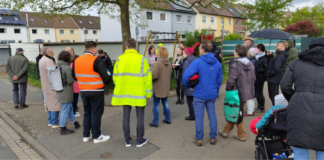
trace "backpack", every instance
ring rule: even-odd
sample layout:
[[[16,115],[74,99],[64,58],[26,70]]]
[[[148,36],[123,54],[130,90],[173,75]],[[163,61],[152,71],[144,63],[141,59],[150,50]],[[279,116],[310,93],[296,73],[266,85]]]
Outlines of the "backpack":
[[[56,91],[63,91],[63,82],[61,72],[61,67],[55,66],[49,66],[45,68],[48,70],[48,76],[51,87],[51,90]]]

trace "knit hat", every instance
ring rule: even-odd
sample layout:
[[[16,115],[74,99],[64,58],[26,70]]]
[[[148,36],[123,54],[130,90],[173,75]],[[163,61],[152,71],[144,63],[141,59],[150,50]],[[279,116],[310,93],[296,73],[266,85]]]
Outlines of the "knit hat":
[[[309,46],[309,50],[310,49],[317,47],[324,47],[324,37],[320,37],[322,38],[317,38],[313,40]]]
[[[256,124],[260,121],[262,117],[258,117],[254,119],[253,119],[250,124],[250,129],[252,133],[257,134],[258,134],[256,131]]]
[[[276,95],[274,99],[275,99],[275,106],[283,106],[284,107],[288,105],[288,102],[282,94],[278,94],[280,95]]]
[[[188,48],[184,49],[185,54],[188,56],[193,54],[194,52],[194,50],[190,47],[186,47]]]
[[[254,57],[258,54],[259,50],[258,48],[254,47],[253,47],[248,50],[250,51],[248,51],[250,56],[253,57]]]

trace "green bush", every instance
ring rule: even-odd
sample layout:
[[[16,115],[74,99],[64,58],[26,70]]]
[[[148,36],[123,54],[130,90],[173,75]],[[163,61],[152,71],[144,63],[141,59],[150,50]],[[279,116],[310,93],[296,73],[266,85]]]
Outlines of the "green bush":
[[[40,79],[39,80],[36,72],[36,67],[37,67],[35,62],[29,62],[28,75],[28,82],[34,86],[41,88],[41,84]]]
[[[241,40],[244,38],[238,34],[237,34],[232,33],[227,35],[223,38],[226,40]]]

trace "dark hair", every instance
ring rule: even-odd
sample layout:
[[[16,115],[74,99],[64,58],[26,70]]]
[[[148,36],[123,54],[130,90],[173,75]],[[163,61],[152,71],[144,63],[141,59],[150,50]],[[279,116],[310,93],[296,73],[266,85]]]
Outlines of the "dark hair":
[[[201,42],[201,50],[202,48],[205,52],[206,53],[212,52],[213,47],[210,41],[207,41],[205,40]]]
[[[72,63],[76,62],[74,61],[80,56],[78,55],[74,55],[72,62]]]
[[[127,39],[125,43],[127,47],[128,45],[128,48],[136,48],[136,40],[132,38],[128,38],[130,39]]]
[[[185,44],[183,43],[180,43],[180,46],[182,44],[184,46],[183,50],[187,48]]]
[[[155,47],[152,45],[148,48],[148,53],[151,57],[151,52],[149,51],[153,50],[151,49]]]
[[[71,62],[71,54],[69,52],[65,51],[61,51],[59,55],[58,56],[58,60],[61,60],[65,62]]]
[[[265,50],[265,46],[263,44],[259,44],[258,43],[257,48],[263,52],[267,51]]]
[[[70,49],[73,51],[73,55],[75,55],[75,52],[73,48]]]
[[[240,44],[239,44],[235,46],[235,50],[238,54],[240,57],[246,57],[247,55],[247,50],[245,46]]]
[[[100,54],[104,53],[102,49],[99,49],[98,52]]]
[[[93,41],[87,41],[85,44],[85,48],[86,50],[91,49],[97,47],[97,43]]]

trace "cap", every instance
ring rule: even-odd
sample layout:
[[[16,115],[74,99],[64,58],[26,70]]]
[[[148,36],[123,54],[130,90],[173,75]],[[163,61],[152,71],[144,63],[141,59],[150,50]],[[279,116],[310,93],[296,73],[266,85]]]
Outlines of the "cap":
[[[320,37],[322,38],[317,38],[315,39],[310,43],[309,48],[310,49],[317,47],[324,47],[324,37]]]
[[[258,54],[259,50],[259,49],[255,47],[251,47],[253,48],[250,48],[248,52],[251,57],[254,57]]]
[[[253,41],[254,39],[250,37],[245,37],[243,40],[243,41],[248,40],[249,40]]]
[[[275,99],[275,105],[278,106],[283,106],[284,107],[288,105],[288,102],[283,95],[284,94],[278,94],[280,95],[276,95],[274,99]]]
[[[16,51],[19,52],[24,51],[22,48],[17,48]]]
[[[193,54],[194,52],[194,50],[190,47],[186,47],[188,48],[184,49],[185,54],[188,56]]]

